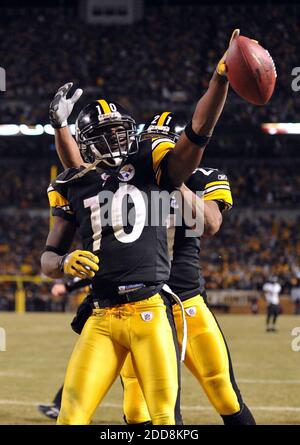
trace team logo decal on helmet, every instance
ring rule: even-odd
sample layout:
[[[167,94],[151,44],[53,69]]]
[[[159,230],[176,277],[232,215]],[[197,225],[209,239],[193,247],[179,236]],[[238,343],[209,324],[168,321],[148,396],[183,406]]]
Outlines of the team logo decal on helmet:
[[[98,160],[110,167],[118,167],[129,155],[138,152],[138,142],[136,126],[136,122],[122,106],[115,102],[110,102],[104,99],[100,99],[89,104],[79,113],[75,126],[75,132],[76,138],[82,158],[85,162],[92,163]]]

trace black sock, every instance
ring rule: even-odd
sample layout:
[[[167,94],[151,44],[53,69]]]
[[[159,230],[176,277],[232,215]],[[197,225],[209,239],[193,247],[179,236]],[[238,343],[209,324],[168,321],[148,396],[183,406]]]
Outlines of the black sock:
[[[243,405],[240,411],[234,414],[230,415],[223,415],[221,416],[225,425],[256,425],[256,423],[253,416],[248,407],[244,404]]]
[[[125,415],[124,414],[123,419],[127,425],[139,426],[146,425],[152,425],[152,424],[151,420],[143,422],[131,424],[128,423]]]
[[[54,398],[53,403],[55,405],[60,409],[61,405],[61,401],[62,397],[63,385],[58,391]]]

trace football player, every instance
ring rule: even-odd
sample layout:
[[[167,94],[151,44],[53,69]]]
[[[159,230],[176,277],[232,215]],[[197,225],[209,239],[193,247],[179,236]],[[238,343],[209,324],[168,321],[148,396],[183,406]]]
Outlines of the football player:
[[[276,332],[276,321],[280,312],[280,300],[279,296],[281,292],[282,288],[280,284],[277,276],[271,276],[269,280],[264,284],[262,289],[267,305],[266,329],[266,332]],[[272,323],[270,322],[272,318]]]
[[[239,425],[256,424],[248,408],[243,401],[235,381],[230,357],[227,345],[221,330],[214,316],[207,305],[204,279],[199,265],[200,237],[186,237],[186,231],[188,227],[184,224],[175,224],[175,220],[168,228],[168,237],[169,251],[172,262],[171,273],[168,284],[180,298],[186,310],[188,326],[188,344],[185,363],[190,370],[198,380],[216,410],[222,417],[224,424],[234,424]],[[204,236],[213,236],[219,229],[222,223],[224,211],[231,208],[232,202],[230,187],[227,176],[219,170],[212,168],[198,168],[193,173],[181,190],[183,196],[189,190],[195,192],[204,191]],[[130,357],[128,356],[121,371],[121,377],[124,390],[124,420],[130,424],[145,424],[150,423],[150,418],[145,400],[133,367]],[[176,131],[176,120],[174,114],[169,112],[163,112],[153,117],[145,127],[141,139],[151,138],[165,142],[170,139],[175,143],[178,138]],[[91,298],[89,297],[80,308],[78,313],[72,325],[76,332],[80,333],[84,324],[91,312]],[[59,413],[61,388],[52,405],[44,407],[44,414],[52,418]],[[173,310],[176,323],[177,334],[182,340],[182,326],[179,306],[175,303]],[[84,279],[81,285],[85,285]]]
[[[166,248],[166,232],[163,223],[155,227],[145,225],[146,212],[157,211],[154,205],[146,207],[142,193],[150,198],[151,192],[180,187],[200,162],[205,147],[224,106],[228,89],[228,81],[216,71],[204,96],[199,100],[192,119],[176,144],[147,140],[138,143],[135,123],[129,114],[116,103],[100,99],[90,104],[81,111],[76,122],[77,140],[82,158],[91,165],[65,171],[49,187],[49,199],[54,217],[54,225],[48,236],[46,248],[41,260],[43,272],[48,276],[56,278],[67,274],[83,278],[92,277],[93,314],[87,321],[72,354],[66,374],[61,408],[58,424],[88,424],[95,410],[118,375],[130,351],[134,368],[145,397],[152,424],[172,424],[180,422],[178,407],[179,399],[178,384],[179,376],[176,335],[168,309],[169,303],[162,290],[162,285],[169,277],[169,263]],[[60,90],[51,108],[51,124],[58,129],[67,123],[58,106],[69,87]],[[123,227],[121,202],[125,195],[130,195],[136,215],[134,225]],[[80,233],[85,250],[78,250],[68,253],[76,228]],[[113,200],[104,207],[102,191],[106,197],[113,195]],[[105,207],[105,215],[100,211]]]
[[[207,305],[207,299],[204,279],[199,261],[200,247],[200,236],[194,237],[186,236],[188,228],[182,216],[182,225],[173,220],[168,229],[168,240],[171,263],[171,272],[168,284],[172,290],[180,297],[186,312],[187,328],[188,335],[185,364],[200,383],[211,403],[222,418],[225,425],[254,425],[255,421],[249,409],[245,404],[235,381],[230,355],[225,339],[216,319]],[[205,200],[199,205],[204,205],[204,236],[214,236],[218,231],[223,221],[223,212],[231,208],[233,203],[228,178],[222,171],[214,168],[197,168],[180,189],[183,199],[189,202],[191,206],[195,206],[198,199]],[[129,356],[120,372],[124,390],[124,420],[130,424],[143,424],[151,422],[146,404]],[[158,136],[171,138],[176,141],[176,122],[173,114],[165,112],[154,117],[143,131],[143,138]],[[182,321],[180,315],[180,308],[178,304],[173,304],[173,311],[178,338],[181,346],[182,338]],[[199,198],[194,194],[194,202],[191,201],[190,192],[196,193],[203,190],[203,197]],[[177,203],[173,201],[175,208]],[[203,214],[199,213],[200,219]],[[168,117],[168,126],[166,123]]]

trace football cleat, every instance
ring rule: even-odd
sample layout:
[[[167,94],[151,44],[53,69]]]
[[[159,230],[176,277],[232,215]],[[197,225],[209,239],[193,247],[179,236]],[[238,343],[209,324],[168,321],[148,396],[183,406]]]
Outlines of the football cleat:
[[[38,405],[38,410],[45,416],[51,419],[52,419],[56,420],[58,417],[60,409],[59,407],[53,404],[54,405]]]

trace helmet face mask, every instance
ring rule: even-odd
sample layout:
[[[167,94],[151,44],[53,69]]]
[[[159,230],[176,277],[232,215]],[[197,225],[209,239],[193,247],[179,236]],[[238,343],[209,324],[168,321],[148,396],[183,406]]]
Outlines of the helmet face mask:
[[[101,113],[99,103],[104,101],[96,101],[90,104],[81,111],[76,122],[76,138],[82,158],[85,162],[92,163],[98,160],[104,167],[107,166],[111,168],[117,167],[130,155],[138,152],[138,140],[135,121],[122,107],[116,104],[110,104],[114,111]]]

